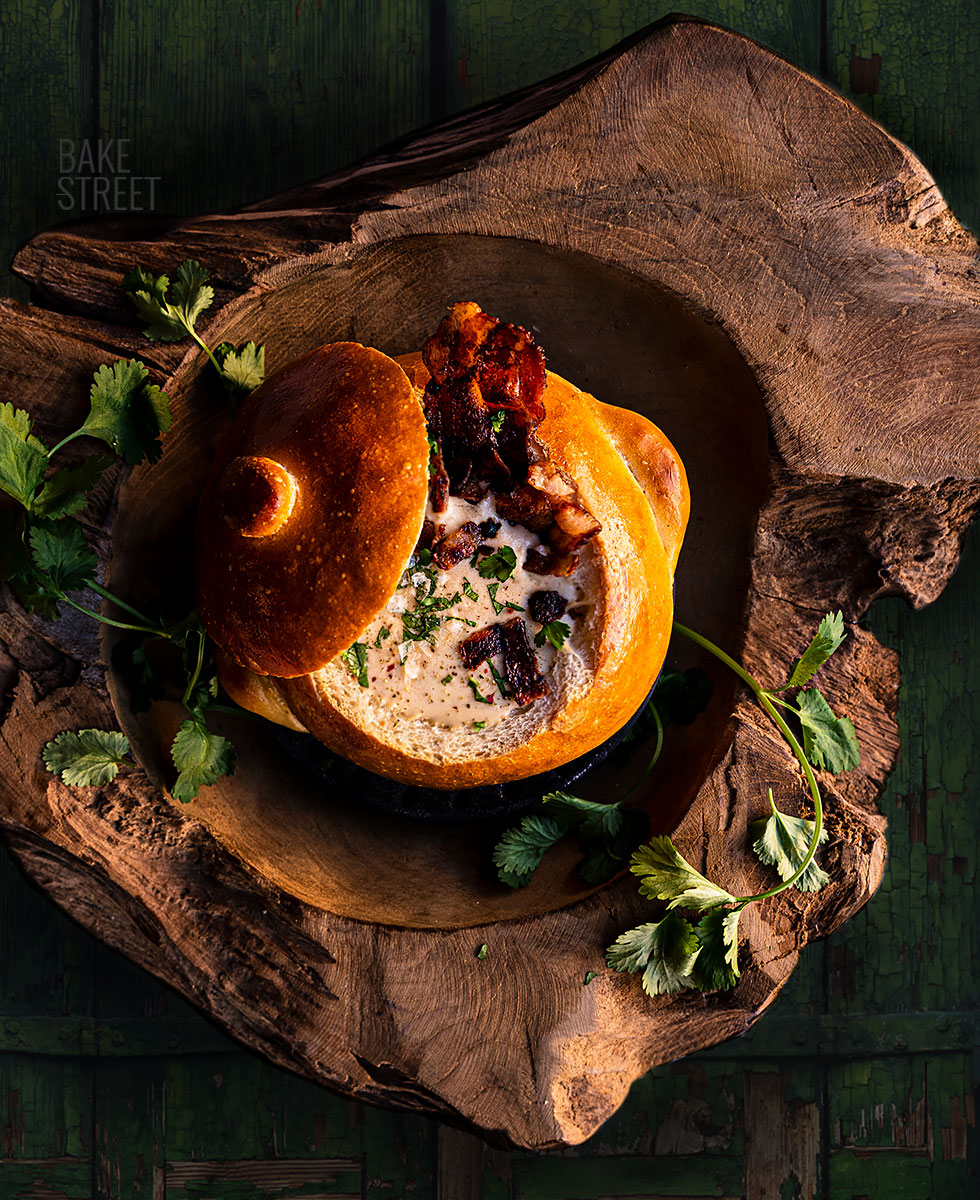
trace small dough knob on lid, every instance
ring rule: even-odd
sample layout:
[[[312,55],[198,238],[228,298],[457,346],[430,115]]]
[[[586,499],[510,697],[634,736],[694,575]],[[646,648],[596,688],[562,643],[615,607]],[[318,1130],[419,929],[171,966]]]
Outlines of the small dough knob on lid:
[[[266,537],[278,531],[288,520],[292,512],[297,492],[295,480],[282,464],[262,456],[240,456],[232,459],[221,474],[215,496],[221,517],[239,535],[251,538]]]

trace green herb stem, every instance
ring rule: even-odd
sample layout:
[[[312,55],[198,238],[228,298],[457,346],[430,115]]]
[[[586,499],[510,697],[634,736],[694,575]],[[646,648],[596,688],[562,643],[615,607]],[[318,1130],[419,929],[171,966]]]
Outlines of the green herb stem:
[[[194,669],[190,677],[181,701],[182,706],[189,709],[189,702],[201,672],[204,659],[205,640],[203,634],[198,631],[195,631],[198,643],[198,650]]]
[[[658,761],[661,754],[664,742],[664,728],[662,720],[655,704],[651,701],[649,707],[656,726],[656,742],[654,751],[646,767],[642,773],[627,790],[622,797],[623,802],[645,781]]]
[[[739,910],[754,901],[770,898],[792,887],[807,869],[814,858],[819,844],[823,825],[823,810],[821,794],[812,768],[803,749],[783,717],[775,707],[766,690],[737,662],[712,642],[685,626],[675,621],[672,628],[695,643],[728,666],[750,689],[790,746],[801,765],[814,803],[814,830],[807,852],[797,870],[786,880],[776,887],[752,896],[736,898]]]
[[[78,611],[102,623],[115,628],[148,634],[155,637],[168,638],[170,635],[159,628],[154,628],[117,621],[107,617],[76,602],[66,595],[61,594],[59,598]]]
[[[204,351],[220,376],[222,372],[221,366],[210,349],[207,345],[191,326],[187,325],[185,321],[185,327],[187,328],[190,335]]]
[[[100,585],[92,579],[87,585],[90,589],[119,608],[127,612],[141,621],[151,625],[153,619],[148,617]],[[158,629],[159,636],[163,638],[169,638],[170,634],[161,626]]]
[[[47,451],[47,458],[49,460],[66,445],[81,435],[82,437],[83,429],[78,429],[69,434],[65,437],[51,449]]]

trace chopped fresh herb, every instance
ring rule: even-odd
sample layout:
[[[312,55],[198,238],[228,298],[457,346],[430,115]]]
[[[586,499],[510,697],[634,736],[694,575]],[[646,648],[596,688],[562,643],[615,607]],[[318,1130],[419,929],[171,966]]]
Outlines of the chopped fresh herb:
[[[369,684],[367,661],[367,644],[356,642],[349,648],[342,652],[340,656],[350,674],[355,678],[361,687],[367,688]]]
[[[483,731],[486,727],[487,722],[485,720],[481,721],[473,721],[473,728],[478,731]]]
[[[503,546],[486,557],[478,564],[477,569],[480,576],[484,578],[495,578],[500,582],[504,582],[511,578],[517,566],[516,554],[513,549],[507,546]]]
[[[434,645],[436,632],[441,624],[440,618],[430,611],[424,610],[418,610],[413,612],[406,612],[401,614],[403,629],[403,638],[404,642],[429,640]]]
[[[463,584],[463,592],[470,600],[479,600],[479,596],[467,579],[464,579]]]
[[[432,554],[430,549],[424,547],[418,552],[417,561],[421,566],[428,566],[432,561]],[[435,576],[433,574],[429,577],[434,581]]]
[[[445,686],[451,682],[454,677],[452,673],[449,673],[440,680],[440,683]]]
[[[519,612],[525,611],[523,607],[509,600],[497,601],[497,592],[500,585],[498,581],[487,585],[488,593],[495,613],[499,615],[504,610]]]
[[[561,621],[556,621],[544,625],[534,637],[534,644],[540,648],[547,641],[557,649],[561,649],[571,632],[570,626]]]
[[[443,619],[447,621],[458,621],[469,627],[474,628],[476,627],[477,623],[476,621],[455,615],[448,615]]]
[[[495,433],[500,433],[506,418],[506,410],[502,409],[493,413],[490,420],[491,426]]]
[[[476,952],[476,958],[481,961],[485,960],[487,958],[488,948],[487,943],[482,943]]]
[[[481,692],[477,681],[470,677],[467,681],[476,701],[487,704],[493,703],[492,701],[483,695]]]
[[[121,732],[86,729],[76,733],[62,732],[44,746],[43,755],[45,766],[70,786],[101,786],[115,779],[120,766],[136,766],[131,758],[129,741]]]
[[[488,661],[487,666],[498,688],[501,698],[505,698],[511,694],[511,690],[507,684],[504,678],[493,664],[494,663]]]
[[[586,973],[584,979],[584,986],[588,986],[597,976],[597,971],[591,970]]]
[[[373,644],[375,648],[380,648],[382,641],[386,639],[390,636],[390,629],[384,624],[380,629],[376,638]]]

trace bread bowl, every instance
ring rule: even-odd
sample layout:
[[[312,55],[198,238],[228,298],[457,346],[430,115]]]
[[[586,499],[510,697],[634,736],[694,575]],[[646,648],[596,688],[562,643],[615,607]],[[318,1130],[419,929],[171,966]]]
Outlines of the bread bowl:
[[[236,702],[285,726],[307,730],[332,750],[389,779],[432,788],[473,787],[525,778],[561,765],[602,743],[627,721],[644,701],[662,666],[671,632],[673,578],[690,508],[684,464],[661,431],[635,412],[603,404],[547,369],[531,333],[466,303],[454,305],[421,351],[394,359],[351,341],[326,345],[281,369],[248,398],[217,454],[200,503],[196,538],[198,609],[218,646],[221,681]]]

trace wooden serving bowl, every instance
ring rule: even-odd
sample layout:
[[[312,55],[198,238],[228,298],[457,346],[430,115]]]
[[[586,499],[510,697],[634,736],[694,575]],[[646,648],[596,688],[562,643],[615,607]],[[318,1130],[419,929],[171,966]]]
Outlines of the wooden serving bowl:
[[[152,226],[95,225],[38,236],[16,260],[42,300],[91,314],[83,319],[7,303],[3,360],[17,380],[33,379],[34,412],[46,431],[72,424],[58,406],[107,355],[138,353],[166,384],[177,414],[162,462],[123,478],[96,515],[115,589],[137,602],[156,592],[183,559],[203,474],[227,416],[198,354],[141,341],[117,287],[135,261],[159,273],[192,256],[210,268],[220,290],[206,340],[265,341],[270,369],[325,341],[352,338],[394,354],[416,348],[455,299],[533,327],[553,369],[599,397],[649,414],[677,445],[692,477],[693,515],[675,586],[678,617],[739,656],[759,678],[776,685],[826,610],[842,608],[851,622],[886,591],[926,604],[943,588],[980,495],[977,249],[911,154],[838,95],[752,42],[714,27],[678,18],[561,79],[454,120],[352,170],[240,212]],[[620,931],[658,916],[626,876],[593,890],[576,880],[574,847],[554,851],[526,890],[503,891],[487,864],[497,827],[427,825],[366,810],[355,797],[327,795],[258,728],[226,720],[240,753],[240,772],[179,807],[161,790],[179,710],[161,704],[145,719],[129,714],[91,631],[66,623],[41,630],[12,604],[2,621],[12,660],[12,697],[0,745],[0,827],[29,873],[82,923],[180,990],[246,1043],[309,1077],[362,1099],[430,1111],[508,1143],[539,1148],[588,1138],[648,1068],[745,1030],[778,992],[806,941],[831,931],[866,901],[882,876],[885,826],[874,802],[897,752],[895,657],[854,624],[825,687],[862,739],[861,767],[824,783],[830,841],[821,858],[832,882],[818,894],[787,893],[744,913],[741,982],[731,993],[646,998],[635,979],[602,970],[602,950]],[[692,727],[675,731],[643,801],[653,826],[732,892],[760,891],[771,878],[749,852],[746,825],[765,811],[767,785],[790,811],[805,794],[791,754],[730,677],[715,675],[713,704]],[[120,722],[146,767],[101,789],[68,789],[44,772],[39,750],[57,731]],[[639,770],[643,747],[630,762],[608,762],[582,785],[587,797],[620,795]],[[696,661],[684,646],[671,647],[673,666]]]

